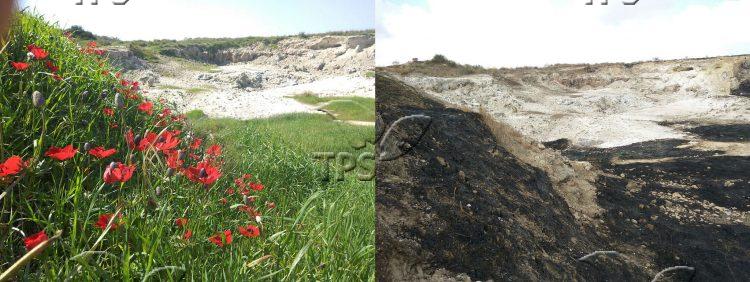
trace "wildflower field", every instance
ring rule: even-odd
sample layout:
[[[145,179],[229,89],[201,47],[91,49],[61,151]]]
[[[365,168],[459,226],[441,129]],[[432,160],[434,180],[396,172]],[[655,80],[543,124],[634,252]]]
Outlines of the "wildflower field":
[[[320,115],[292,115],[253,121],[217,120],[205,118],[190,119],[171,110],[168,104],[145,99],[137,82],[129,81],[109,65],[104,52],[94,44],[78,44],[53,25],[36,15],[21,14],[0,54],[0,271],[0,280],[38,281],[42,280],[99,281],[140,280],[145,281],[180,280],[227,281],[287,280],[374,281],[374,182],[357,179],[357,173],[347,174],[339,181],[328,176],[337,166],[316,161],[310,154],[322,151],[372,152],[373,128],[344,124]]]

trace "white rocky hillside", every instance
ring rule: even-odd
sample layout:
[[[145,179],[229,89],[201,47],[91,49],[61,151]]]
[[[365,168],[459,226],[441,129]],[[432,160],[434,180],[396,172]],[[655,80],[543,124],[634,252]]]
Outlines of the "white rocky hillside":
[[[488,70],[469,75],[453,77],[424,73],[432,67],[427,63],[415,63],[392,67],[391,69],[413,69],[395,75],[405,82],[451,103],[489,112],[496,118],[511,125],[524,134],[540,142],[545,142],[565,138],[577,145],[606,148],[659,139],[691,137],[681,126],[747,123],[750,115],[750,56],[646,62],[629,64],[559,65],[550,67]]]
[[[356,96],[375,97],[373,73],[375,48],[375,38],[371,35],[355,35],[351,36],[329,36],[293,37],[284,39],[275,44],[257,43],[247,46],[215,51],[200,51],[200,47],[186,47],[175,51],[178,57],[160,56],[159,63],[148,63],[136,57],[125,48],[109,48],[109,55],[112,61],[127,69],[127,77],[141,81],[149,97],[153,99],[164,99],[175,104],[178,111],[183,112],[199,109],[209,116],[245,119],[258,118],[293,112],[318,112],[314,106],[302,104],[288,97],[304,93],[311,93],[321,96]]]

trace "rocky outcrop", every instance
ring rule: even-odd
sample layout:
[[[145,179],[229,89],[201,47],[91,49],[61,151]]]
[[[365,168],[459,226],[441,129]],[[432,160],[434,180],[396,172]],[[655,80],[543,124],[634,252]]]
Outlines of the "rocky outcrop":
[[[339,47],[342,46],[345,40],[341,37],[337,37],[329,36],[321,39],[317,42],[311,46],[309,48],[313,50],[319,50]]]
[[[236,79],[236,84],[238,88],[261,88],[263,81],[263,72],[252,72],[250,73],[246,72],[240,74]]]
[[[124,47],[112,47],[106,49],[106,55],[112,65],[116,67],[121,68],[125,70],[138,70],[145,69],[149,66],[146,61],[142,59],[137,57],[133,52]]]
[[[148,71],[143,72],[138,79],[141,83],[148,85],[149,87],[153,87],[154,85],[159,83],[160,79],[159,75],[150,70],[146,70]]]
[[[218,49],[211,49],[203,46],[193,45],[161,51],[163,55],[173,56],[212,64],[223,65],[235,63],[260,61],[264,63],[290,63],[296,61],[308,63],[311,70],[318,68],[322,62],[326,64],[339,58],[356,57],[363,58],[353,61],[357,64],[367,60],[374,61],[374,51],[375,37],[371,35],[358,35],[354,36],[333,36],[302,38],[293,37],[282,40],[273,45],[261,42],[238,48]],[[356,54],[366,50],[370,50],[364,54]],[[370,69],[374,63],[369,62]],[[340,68],[346,64],[340,64]]]
[[[368,48],[374,45],[375,43],[375,37],[367,35],[361,35],[363,36],[358,36],[350,37],[346,40],[346,44],[347,48],[352,49],[363,49]]]
[[[737,63],[734,69],[734,77],[730,87],[730,94],[740,96],[750,96],[750,60],[745,60]]]

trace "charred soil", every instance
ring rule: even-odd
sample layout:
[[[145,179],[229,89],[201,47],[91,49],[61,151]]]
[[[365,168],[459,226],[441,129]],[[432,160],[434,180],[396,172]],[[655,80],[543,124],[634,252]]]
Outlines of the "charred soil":
[[[418,137],[404,142],[409,149],[399,158],[378,162],[376,200],[377,224],[377,276],[381,281],[427,280],[572,280],[576,281],[627,280],[648,280],[667,267],[682,265],[694,267],[695,271],[676,271],[666,276],[676,281],[699,280],[750,280],[750,229],[748,223],[750,180],[746,173],[750,167],[750,157],[722,155],[719,151],[689,149],[685,140],[660,140],[607,149],[574,146],[564,140],[547,144],[558,149],[543,149],[560,154],[570,162],[587,163],[598,176],[592,184],[596,187],[595,202],[602,209],[596,216],[585,220],[576,216],[569,199],[556,185],[548,171],[523,162],[536,156],[515,156],[506,135],[503,143],[480,114],[446,104],[386,73],[380,72],[376,77],[378,126],[378,139],[382,138],[386,127],[404,116],[422,115],[431,117],[430,125],[401,123],[398,129]],[[616,251],[615,255],[597,255],[583,261],[578,259],[594,251]],[[711,134],[711,128],[698,129],[695,134]],[[742,138],[741,126],[738,133],[726,138]]]

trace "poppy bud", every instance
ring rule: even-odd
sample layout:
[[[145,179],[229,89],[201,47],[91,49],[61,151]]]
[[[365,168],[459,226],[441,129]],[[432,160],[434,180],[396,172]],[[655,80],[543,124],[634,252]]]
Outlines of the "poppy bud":
[[[203,187],[205,190],[209,190],[210,186],[208,184],[204,184]]]
[[[208,176],[208,175],[205,168],[201,168],[200,173],[199,171],[199,176],[200,178],[204,178]]]
[[[117,165],[116,164],[115,162],[111,162],[109,166],[109,169],[110,171],[115,169]]]
[[[250,199],[247,195],[243,195],[243,203],[247,205],[251,204],[250,203]]]
[[[106,98],[106,97],[108,94],[107,90],[103,90],[100,96],[102,99]]]
[[[83,147],[84,149],[84,151],[88,151],[91,150],[91,144],[87,142],[86,142]]]
[[[167,173],[167,177],[172,177],[174,175],[175,171],[173,168],[168,168]]]
[[[149,198],[147,202],[147,207],[152,210],[158,208],[158,204],[153,198]]]
[[[36,108],[43,106],[45,103],[45,98],[42,93],[38,91],[34,91],[32,95],[32,100],[34,107],[38,107]]]
[[[32,52],[28,52],[27,55],[27,60],[29,60],[29,61],[35,58],[34,54]]]
[[[115,96],[115,105],[116,107],[121,109],[124,108],[125,104],[123,99],[119,92]]]
[[[84,99],[86,99],[88,96],[89,92],[88,91],[84,91],[81,93],[81,97]]]
[[[157,187],[155,191],[156,196],[161,196],[162,192],[161,187]]]
[[[178,159],[180,160],[184,160],[186,158],[187,154],[186,152],[182,150],[178,150]]]
[[[88,121],[86,120],[81,120],[81,124],[84,126],[88,126]]]
[[[137,145],[140,144],[141,140],[142,142],[142,138],[140,134],[138,135],[136,135],[134,139],[134,143]]]
[[[134,163],[136,162],[136,158],[135,154],[131,154],[130,157],[130,163]]]

